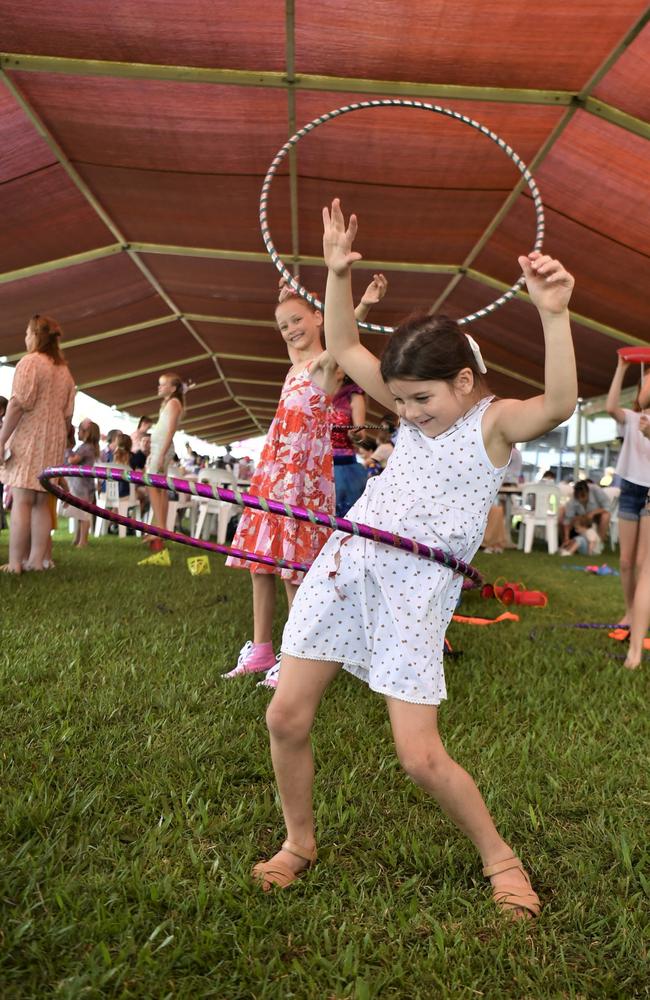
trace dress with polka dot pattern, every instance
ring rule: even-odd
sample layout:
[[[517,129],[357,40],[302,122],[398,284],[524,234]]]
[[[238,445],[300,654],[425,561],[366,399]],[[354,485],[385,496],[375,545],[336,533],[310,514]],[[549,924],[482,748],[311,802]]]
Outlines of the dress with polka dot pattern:
[[[372,690],[395,699],[421,704],[438,704],[447,697],[442,658],[445,633],[455,610],[463,578],[437,562],[356,536],[335,532],[324,546],[297,593],[283,636],[282,652],[300,658],[341,662],[345,669],[367,683]],[[444,549],[469,563],[479,548],[488,514],[508,466],[495,467],[487,455],[481,430],[482,418],[494,397],[484,397],[442,434],[428,438],[414,424],[402,421],[394,450],[382,475],[370,481],[363,495],[348,513],[348,517]]]

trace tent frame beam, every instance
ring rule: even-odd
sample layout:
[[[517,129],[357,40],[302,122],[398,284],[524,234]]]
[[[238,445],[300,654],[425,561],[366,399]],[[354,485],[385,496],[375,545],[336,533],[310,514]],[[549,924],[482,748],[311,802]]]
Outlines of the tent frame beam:
[[[288,72],[209,68],[121,62],[0,52],[0,68],[5,71],[12,71],[151,80],[200,83],[225,86],[256,87],[276,89],[355,93],[368,95],[407,96],[425,100],[460,100],[504,103],[567,106],[576,104],[590,114],[594,114],[644,138],[650,138],[650,124],[603,102],[569,91],[548,89],[487,87],[422,83],[311,74],[292,74]],[[650,15],[646,11],[606,61],[609,69],[649,20]]]

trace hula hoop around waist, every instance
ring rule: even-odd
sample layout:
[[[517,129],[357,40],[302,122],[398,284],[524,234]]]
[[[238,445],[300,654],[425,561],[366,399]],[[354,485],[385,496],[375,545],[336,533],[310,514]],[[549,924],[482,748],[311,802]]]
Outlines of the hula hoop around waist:
[[[268,565],[305,572],[310,568],[308,564],[279,559],[189,537],[183,534],[158,527],[98,506],[91,502],[73,495],[51,480],[61,478],[78,478],[131,483],[199,497],[208,500],[219,500],[271,514],[289,517],[361,537],[410,552],[441,564],[453,571],[465,575],[475,586],[482,586],[484,581],[477,569],[439,548],[430,546],[378,528],[336,517],[325,512],[312,510],[205,483],[192,482],[178,478],[106,466],[62,466],[46,468],[39,476],[39,480],[47,490],[68,504],[116,523],[190,546]]]

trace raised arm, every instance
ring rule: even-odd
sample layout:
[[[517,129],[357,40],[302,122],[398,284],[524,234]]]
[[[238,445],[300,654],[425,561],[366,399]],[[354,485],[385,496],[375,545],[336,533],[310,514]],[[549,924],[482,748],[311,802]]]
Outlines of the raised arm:
[[[387,280],[383,274],[375,274],[372,281],[366,289],[359,303],[354,310],[355,317],[358,322],[364,322],[372,306],[380,302],[385,296],[388,284]]]
[[[353,305],[350,270],[353,263],[362,257],[351,248],[357,231],[357,216],[351,215],[346,229],[339,199],[334,199],[330,210],[323,208],[324,235],[323,240],[324,256],[328,271],[325,304],[324,326],[327,350],[350,377],[384,407],[395,412],[395,401],[381,378],[379,359],[361,344]]]
[[[624,361],[619,355],[617,367],[610,386],[606,403],[606,411],[611,416],[619,423],[625,423],[625,414],[620,405],[620,396],[625,373],[629,366],[629,362]]]
[[[560,262],[540,253],[534,252],[527,256],[520,256],[518,260],[524,274],[529,295],[539,312],[545,340],[545,386],[543,394],[527,400],[506,399],[496,402],[487,428],[488,436],[495,444],[499,437],[508,444],[530,440],[542,435],[573,415],[577,400],[577,378],[575,357],[572,340],[568,307],[574,280]]]

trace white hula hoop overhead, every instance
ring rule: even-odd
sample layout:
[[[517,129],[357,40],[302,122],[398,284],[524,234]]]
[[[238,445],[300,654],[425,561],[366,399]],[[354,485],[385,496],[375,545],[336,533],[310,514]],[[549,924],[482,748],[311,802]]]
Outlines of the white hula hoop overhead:
[[[358,102],[338,108],[317,117],[298,130],[275,155],[265,177],[260,194],[259,219],[264,243],[273,263],[292,289],[316,308],[322,311],[324,303],[307,291],[291,274],[281,259],[274,245],[268,224],[267,209],[270,187],[278,168],[289,151],[305,136],[319,126],[344,114],[365,109],[385,107],[407,107],[443,115],[475,129],[495,143],[513,162],[524,178],[532,196],[536,217],[536,230],[533,251],[540,251],[543,243],[545,224],[542,200],[534,178],[521,158],[502,138],[480,123],[452,109],[415,100],[392,98]],[[513,298],[525,282],[522,275],[509,289],[487,306],[456,321],[462,325],[488,315]],[[371,332],[390,334],[394,332],[394,328],[377,324],[358,322],[359,326]]]

